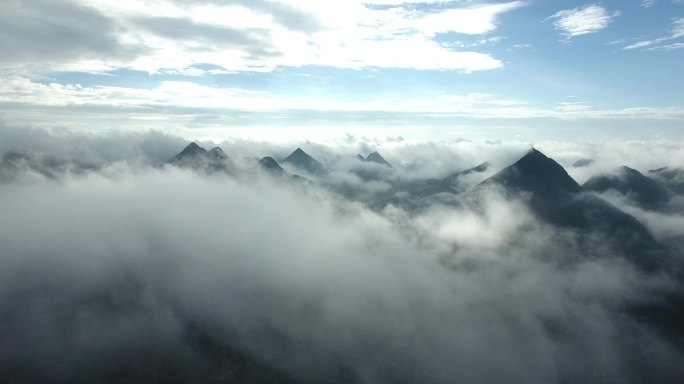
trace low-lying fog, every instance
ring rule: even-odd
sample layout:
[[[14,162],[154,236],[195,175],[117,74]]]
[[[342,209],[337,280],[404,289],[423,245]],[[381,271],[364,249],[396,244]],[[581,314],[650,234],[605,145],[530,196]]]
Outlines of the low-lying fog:
[[[60,165],[46,174],[30,167],[0,174],[0,374],[12,382],[222,382],[391,383],[604,383],[677,382],[684,373],[681,327],[664,328],[639,315],[635,308],[646,308],[679,291],[680,278],[676,272],[645,272],[612,253],[603,233],[591,238],[540,221],[522,200],[511,199],[491,187],[457,205],[434,201],[413,211],[396,204],[370,207],[361,199],[348,200],[334,188],[343,184],[357,189],[384,190],[394,185],[381,179],[365,180],[349,170],[361,164],[353,156],[378,150],[394,167],[390,179],[411,180],[438,178],[489,161],[492,170],[468,182],[474,185],[521,158],[532,145],[521,142],[416,142],[349,137],[325,144],[294,142],[290,146],[244,141],[217,143],[236,164],[248,170],[264,155],[280,161],[299,146],[333,171],[298,182],[263,176],[251,178],[199,172],[161,164],[182,150],[188,141],[156,132],[94,136],[2,126],[0,156],[12,151]],[[593,175],[623,164],[641,171],[684,164],[682,143],[655,142],[542,143],[536,147],[563,165],[580,184]],[[610,193],[603,197],[640,220],[658,239],[684,236],[682,210],[650,212]],[[572,163],[585,157],[596,161],[588,167],[572,167]]]

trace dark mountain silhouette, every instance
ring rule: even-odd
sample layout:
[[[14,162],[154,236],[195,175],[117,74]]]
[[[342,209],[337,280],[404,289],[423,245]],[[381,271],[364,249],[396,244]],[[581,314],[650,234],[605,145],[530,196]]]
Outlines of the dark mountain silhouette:
[[[215,147],[208,151],[194,142],[190,142],[182,151],[171,158],[166,163],[182,168],[187,168],[204,171],[209,173],[220,172],[230,172],[234,170],[234,165],[230,159],[221,148]]]
[[[180,160],[188,158],[192,158],[206,154],[206,150],[194,142],[189,143],[182,151],[173,157],[173,159]]]
[[[684,169],[678,168],[662,167],[648,172],[648,175],[662,185],[666,186],[669,190],[675,193],[680,195],[684,195]]]
[[[521,191],[532,192],[537,196],[552,197],[562,197],[566,195],[578,193],[582,191],[581,186],[572,179],[561,165],[546,156],[536,149],[531,149],[528,153],[515,163],[496,174],[484,182],[483,185],[492,184],[497,184],[509,189]]]
[[[267,156],[262,158],[258,161],[258,165],[260,169],[264,170],[273,174],[282,175],[286,173],[285,170],[271,157]]]
[[[390,168],[394,168],[391,164],[384,159],[377,151],[374,151],[364,158],[361,154],[357,154],[357,158],[362,161],[366,162],[370,162],[384,165]]]
[[[650,178],[645,176],[638,171],[628,167],[624,166],[619,168],[615,174],[602,175],[593,177],[583,184],[583,189],[598,192],[604,192],[613,190],[625,195],[641,207],[652,210],[662,209],[670,200],[672,193],[657,182]]]
[[[219,147],[215,147],[208,151],[208,153],[209,157],[216,160],[224,161],[228,159],[228,157],[226,153]]]
[[[316,175],[320,175],[325,173],[325,169],[322,163],[317,160],[309,155],[300,148],[297,148],[296,150],[283,160],[283,162],[294,166],[311,174]]]
[[[532,149],[516,163],[504,169],[479,185],[477,189],[488,187],[500,187],[508,194],[521,197],[528,200],[528,205],[534,214],[543,220],[556,226],[575,229],[582,237],[589,238],[600,233],[611,242],[618,252],[644,269],[651,270],[661,267],[669,260],[664,249],[638,220],[595,195],[583,192],[583,188],[569,176],[563,167],[537,150]]]
[[[295,182],[308,182],[308,179],[305,178],[298,175],[292,174],[283,169],[276,160],[269,156],[265,156],[257,162],[256,170],[260,171],[277,178]]]

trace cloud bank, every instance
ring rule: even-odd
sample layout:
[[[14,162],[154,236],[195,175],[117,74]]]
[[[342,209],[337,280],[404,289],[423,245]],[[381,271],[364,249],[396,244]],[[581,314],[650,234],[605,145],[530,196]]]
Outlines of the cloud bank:
[[[207,381],[329,383],[464,382],[583,382],[634,383],[652,380],[675,382],[682,373],[682,350],[635,311],[657,303],[677,286],[672,276],[645,274],[613,254],[600,237],[582,245],[573,231],[557,229],[535,218],[523,200],[505,198],[493,189],[459,205],[435,203],[414,213],[391,205],[377,211],[347,199],[317,183],[285,183],[265,178],[239,180],[225,175],[204,175],[171,167],[152,167],[153,161],[124,161],[132,154],[164,153],[177,143],[171,138],[152,151],[145,138],[132,135],[122,139],[138,138],[115,164],[104,160],[100,170],[56,178],[20,178],[0,184],[0,339],[0,375],[15,382],[94,382]],[[444,172],[479,159],[483,148],[500,155],[500,163],[512,162],[525,149],[522,143],[483,144],[460,142],[451,147],[387,142],[384,152],[400,173],[431,176],[425,162],[444,162]],[[81,148],[72,159],[84,161],[104,142],[114,143],[117,139],[73,136],[65,140],[38,131],[12,141],[49,152],[50,148]],[[277,145],[244,142],[222,146],[229,156],[243,160],[285,150]],[[313,146],[309,151],[328,164],[353,148],[364,150],[377,143],[360,139],[339,147]]]

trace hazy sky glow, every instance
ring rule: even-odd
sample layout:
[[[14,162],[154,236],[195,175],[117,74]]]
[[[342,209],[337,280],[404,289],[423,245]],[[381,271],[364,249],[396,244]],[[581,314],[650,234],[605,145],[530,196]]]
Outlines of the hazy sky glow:
[[[108,2],[96,0],[6,0],[0,15],[0,117],[8,123],[48,127],[59,126],[79,131],[98,132],[119,129],[140,131],[154,129],[187,137],[219,139],[237,137],[276,140],[300,136],[314,139],[343,136],[345,132],[436,139],[456,137],[546,139],[665,136],[681,139],[684,125],[684,75],[684,1],[674,0],[580,2],[576,1],[405,1],[222,0],[188,1],[166,0]]]

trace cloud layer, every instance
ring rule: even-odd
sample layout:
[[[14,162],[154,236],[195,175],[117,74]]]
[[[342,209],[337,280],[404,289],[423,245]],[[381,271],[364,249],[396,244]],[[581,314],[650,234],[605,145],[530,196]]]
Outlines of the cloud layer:
[[[350,1],[321,4],[307,0],[289,1],[200,1],[182,2],[163,0],[142,3],[125,1],[114,4],[91,0],[50,2],[32,0],[28,2],[12,1],[5,5],[0,33],[7,48],[0,65],[6,68],[43,68],[78,71],[104,71],[116,68],[134,69],[155,73],[161,71],[187,71],[197,65],[213,65],[224,71],[271,71],[278,67],[316,65],[357,69],[367,67],[458,70],[466,72],[499,68],[503,65],[501,61],[486,53],[450,49],[435,39],[436,34],[451,33],[478,35],[495,31],[499,15],[525,6],[525,2],[517,1],[470,6],[441,4],[437,7],[427,1],[420,9],[401,4],[387,6],[382,3]]]
[[[436,203],[412,213],[395,206],[373,211],[313,183],[290,185],[266,178],[240,181],[225,175],[206,176],[171,167],[155,168],[133,155],[170,151],[177,141],[130,137],[90,138],[76,135],[65,139],[36,131],[11,141],[47,153],[69,148],[75,162],[97,155],[101,144],[130,143],[127,150],[121,145],[118,161],[103,161],[100,171],[51,179],[21,178],[0,185],[0,318],[0,373],[19,382],[102,382],[132,379],[149,382],[173,376],[182,381],[229,379],[239,381],[265,381],[389,383],[404,382],[583,382],[634,383],[657,379],[673,382],[682,375],[682,352],[630,311],[650,304],[675,284],[667,276],[645,275],[612,254],[600,237],[581,247],[575,232],[555,229],[536,219],[522,200],[504,198],[494,189],[458,206]],[[523,143],[407,143],[387,141],[383,152],[405,178],[430,177],[431,165],[441,163],[445,172],[487,157],[503,167],[526,150]],[[284,145],[237,142],[222,146],[230,156],[242,161],[263,155],[286,154]],[[379,145],[369,140],[349,138],[347,147],[311,146],[308,150],[327,163]]]

